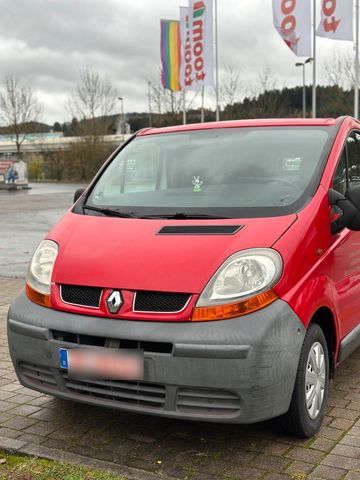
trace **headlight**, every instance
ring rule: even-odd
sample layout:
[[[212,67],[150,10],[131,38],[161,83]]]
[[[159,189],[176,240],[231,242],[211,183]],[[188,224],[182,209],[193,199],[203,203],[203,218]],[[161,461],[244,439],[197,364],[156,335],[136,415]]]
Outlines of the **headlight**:
[[[201,294],[191,316],[191,321],[207,321],[228,319],[245,315],[265,307],[275,301],[278,297],[271,287],[278,281],[282,272],[282,260],[280,256],[274,249],[248,249],[237,253],[228,258],[213,276]]]
[[[42,240],[40,243],[35,252],[29,265],[26,281],[29,287],[39,293],[46,295],[50,295],[51,278],[54,265],[58,252],[58,246],[56,242],[49,240]]]

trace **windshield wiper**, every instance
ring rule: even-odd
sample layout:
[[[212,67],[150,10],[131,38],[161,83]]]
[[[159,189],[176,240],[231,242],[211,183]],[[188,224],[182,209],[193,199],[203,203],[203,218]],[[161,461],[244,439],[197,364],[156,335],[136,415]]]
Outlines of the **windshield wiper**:
[[[225,216],[206,214],[196,213],[176,212],[178,213],[170,214],[154,214],[144,215],[138,218],[147,219],[180,219],[178,220],[185,219],[226,219],[230,218]]]
[[[132,213],[128,213],[102,207],[103,208],[86,205],[84,205],[83,208],[89,210],[101,213],[107,216],[111,216],[123,218],[129,218],[152,219],[210,219],[228,219],[229,217],[208,214],[179,212],[167,214],[152,214],[137,216]]]
[[[127,213],[107,208],[101,208],[85,205],[84,204],[83,209],[99,212],[107,216],[110,216],[124,218],[140,218],[135,215],[131,213]]]

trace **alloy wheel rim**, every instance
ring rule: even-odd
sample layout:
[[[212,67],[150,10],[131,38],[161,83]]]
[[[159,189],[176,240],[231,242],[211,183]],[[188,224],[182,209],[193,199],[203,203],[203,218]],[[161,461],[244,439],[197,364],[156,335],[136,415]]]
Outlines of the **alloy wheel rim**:
[[[316,419],[320,412],[323,404],[324,398],[326,379],[326,369],[325,354],[322,346],[319,342],[315,342],[310,349],[307,361],[305,380],[305,393],[306,405],[309,417],[312,419]]]

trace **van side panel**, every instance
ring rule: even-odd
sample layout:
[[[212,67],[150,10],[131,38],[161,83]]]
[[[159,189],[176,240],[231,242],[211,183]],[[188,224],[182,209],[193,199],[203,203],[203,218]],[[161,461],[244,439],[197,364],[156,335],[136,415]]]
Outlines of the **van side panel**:
[[[281,280],[274,289],[279,296],[288,303],[307,328],[315,312],[322,307],[328,307],[335,320],[335,326],[338,350],[339,342],[359,325],[358,307],[360,295],[360,279],[358,275],[360,256],[360,233],[345,229],[338,234],[332,235],[330,229],[330,208],[326,189],[321,185],[316,195],[306,208],[298,214],[298,220],[286,234],[272,246],[282,254],[284,262],[284,271]],[[292,288],[286,289],[289,284]]]

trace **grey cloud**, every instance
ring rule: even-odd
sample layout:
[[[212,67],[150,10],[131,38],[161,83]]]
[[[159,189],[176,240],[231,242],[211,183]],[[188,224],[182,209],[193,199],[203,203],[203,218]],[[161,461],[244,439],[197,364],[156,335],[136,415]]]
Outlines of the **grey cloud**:
[[[160,18],[178,18],[179,6],[188,2],[177,0],[2,0],[0,23],[0,62],[2,75],[14,74],[30,82],[39,92],[44,102],[44,118],[50,122],[66,118],[67,113],[64,107],[64,100],[74,88],[80,68],[85,65],[90,65],[109,76],[117,90],[125,98],[125,111],[144,111],[147,107],[146,91],[147,79],[156,77],[160,64],[160,33],[159,24]],[[218,0],[219,14],[219,41],[220,69],[225,64],[236,64],[240,66],[243,83],[249,89],[262,66],[268,65],[277,75],[279,86],[301,84],[300,72],[293,66],[297,59],[282,42],[272,24],[271,2],[262,0]],[[320,62],[337,47],[351,52],[351,44],[341,45],[337,42],[319,41]],[[210,90],[207,94],[207,103],[212,99]]]

